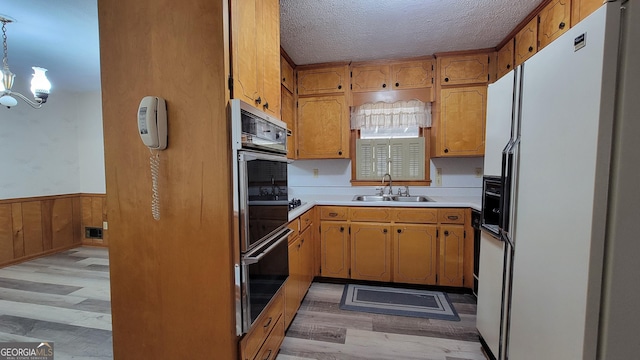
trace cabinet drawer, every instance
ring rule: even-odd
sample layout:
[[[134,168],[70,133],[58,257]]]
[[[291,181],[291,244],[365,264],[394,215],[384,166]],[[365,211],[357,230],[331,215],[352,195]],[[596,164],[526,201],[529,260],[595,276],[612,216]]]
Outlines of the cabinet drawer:
[[[422,224],[429,223],[438,223],[438,209],[424,209],[406,208],[404,209],[395,209],[393,212],[392,218],[394,222],[409,223],[418,223]]]
[[[460,208],[455,208],[451,209],[438,209],[438,222],[445,224],[464,224],[465,220],[464,209]]]
[[[348,208],[346,207],[342,207],[326,206],[320,208],[320,220],[347,220]]]
[[[392,209],[388,208],[362,207],[353,207],[349,209],[349,220],[354,221],[374,221],[379,222],[384,221],[388,222],[391,221],[391,215]]]
[[[246,336],[241,340],[242,359],[254,359],[259,350],[264,343],[272,329],[275,327],[279,319],[283,316],[284,306],[283,292],[282,288],[271,301],[271,302],[265,310],[258,318]]]
[[[289,229],[293,231],[289,236],[289,243],[290,243],[299,235],[300,229],[300,218],[297,218],[289,222],[288,227]]]
[[[279,350],[281,344],[284,338],[285,331],[284,330],[284,322],[283,317],[280,317],[264,344],[254,359],[255,360],[271,360],[275,359]]]
[[[304,231],[307,227],[311,225],[313,218],[312,210],[305,212],[304,214],[299,217],[300,225],[300,232]]]

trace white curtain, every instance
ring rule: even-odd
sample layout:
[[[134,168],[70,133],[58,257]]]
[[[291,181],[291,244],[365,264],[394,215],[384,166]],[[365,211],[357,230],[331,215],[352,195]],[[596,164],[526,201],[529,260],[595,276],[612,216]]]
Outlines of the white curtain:
[[[425,103],[419,100],[412,100],[408,101],[400,101],[393,103],[386,103],[382,102],[374,103],[368,103],[357,107],[353,107],[351,113],[351,129],[398,129],[418,126],[419,127],[431,127],[431,103]]]

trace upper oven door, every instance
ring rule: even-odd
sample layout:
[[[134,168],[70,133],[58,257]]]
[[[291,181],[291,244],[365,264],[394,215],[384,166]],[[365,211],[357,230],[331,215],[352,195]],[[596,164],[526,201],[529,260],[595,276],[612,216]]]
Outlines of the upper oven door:
[[[287,166],[288,162],[285,156],[282,156],[251,151],[240,151],[238,157],[238,165],[240,186],[239,187],[241,252],[246,252],[277,231],[285,227],[288,223]]]

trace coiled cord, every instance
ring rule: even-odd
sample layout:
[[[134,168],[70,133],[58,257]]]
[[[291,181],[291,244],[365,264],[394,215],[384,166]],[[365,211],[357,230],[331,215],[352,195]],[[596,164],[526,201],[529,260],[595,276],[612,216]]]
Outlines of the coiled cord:
[[[151,153],[150,158],[150,165],[152,181],[152,199],[151,208],[153,217],[157,222],[160,218],[160,205],[159,190],[158,181],[159,177],[160,161],[159,152],[155,152],[150,150]]]

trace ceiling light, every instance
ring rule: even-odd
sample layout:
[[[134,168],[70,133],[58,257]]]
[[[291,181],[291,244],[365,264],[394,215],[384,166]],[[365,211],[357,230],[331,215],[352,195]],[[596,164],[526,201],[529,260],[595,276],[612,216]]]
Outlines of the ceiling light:
[[[31,90],[34,96],[34,102],[18,92],[11,91],[15,76],[9,69],[7,51],[7,47],[6,24],[14,21],[0,15],[0,22],[2,22],[3,50],[4,50],[3,61],[3,67],[0,73],[0,105],[9,107],[17,105],[17,101],[14,96],[22,99],[35,109],[39,108],[46,102],[50,92],[51,85],[45,74],[47,69],[36,67],[31,67],[34,71],[33,78],[31,82]]]

